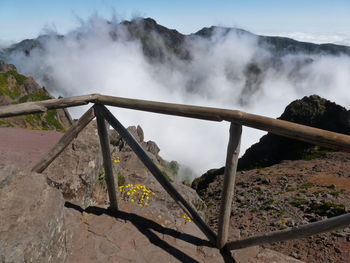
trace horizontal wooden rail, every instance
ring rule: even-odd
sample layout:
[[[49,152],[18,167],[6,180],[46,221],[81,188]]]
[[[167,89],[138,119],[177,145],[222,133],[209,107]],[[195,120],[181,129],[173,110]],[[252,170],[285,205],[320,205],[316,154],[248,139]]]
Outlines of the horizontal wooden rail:
[[[0,107],[0,118],[5,117],[9,117],[44,112],[50,109],[55,109],[71,107],[85,105],[91,102],[94,102],[98,95],[99,94],[92,94],[88,95],[78,96],[73,97],[56,99],[45,100],[41,101],[29,102],[17,104],[13,104]]]
[[[97,102],[106,105],[158,113],[208,120],[216,121],[220,121],[224,120],[270,132],[279,135],[334,149],[350,152],[350,136],[311,127],[277,119],[246,113],[241,111],[188,105],[167,103],[142,100],[121,98],[101,95],[97,96]]]
[[[221,121],[225,120],[246,126],[262,130],[287,137],[330,148],[343,151],[350,152],[350,136],[323,130],[268,117],[252,114],[234,110],[178,104],[150,101],[107,96],[96,94],[67,98],[25,103],[0,107],[0,118],[5,117],[21,115],[45,111],[45,110],[83,105],[92,102],[119,107],[145,111],[207,120],[217,121]]]
[[[308,224],[295,227],[295,228],[278,231],[268,233],[261,235],[248,238],[240,240],[229,242],[225,247],[230,250],[239,249],[252,246],[270,243],[284,241],[294,239],[304,238],[309,236],[331,231],[337,229],[345,228],[350,225],[350,213],[343,215],[320,221]]]

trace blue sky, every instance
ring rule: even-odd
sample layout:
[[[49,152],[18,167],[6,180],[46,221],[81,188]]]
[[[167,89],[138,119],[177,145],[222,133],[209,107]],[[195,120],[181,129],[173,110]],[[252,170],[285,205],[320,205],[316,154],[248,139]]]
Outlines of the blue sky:
[[[232,26],[244,28],[256,33],[265,34],[289,34],[297,32],[303,34],[345,35],[350,37],[350,0],[344,0],[260,0],[230,1],[218,0],[214,1],[200,0],[187,1],[183,0],[174,1],[162,0],[147,1],[135,0],[64,0],[58,1],[36,0],[0,0],[0,41],[17,41],[25,38],[36,37],[45,27],[56,28],[59,33],[64,33],[78,25],[78,17],[85,19],[95,11],[109,19],[114,10],[121,19],[129,19],[133,16],[143,16],[155,18],[158,23],[185,33],[195,32],[205,26],[215,25]]]

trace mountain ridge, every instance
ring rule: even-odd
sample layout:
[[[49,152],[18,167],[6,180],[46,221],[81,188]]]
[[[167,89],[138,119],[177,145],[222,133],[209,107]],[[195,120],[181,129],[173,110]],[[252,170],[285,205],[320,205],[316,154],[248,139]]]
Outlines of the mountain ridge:
[[[113,27],[124,26],[131,33],[131,38],[136,37],[140,37],[145,50],[147,50],[147,42],[140,33],[156,33],[163,37],[164,40],[173,47],[175,47],[175,54],[179,53],[179,49],[184,42],[185,41],[194,37],[211,38],[216,32],[220,32],[224,34],[233,33],[240,35],[247,35],[257,37],[260,45],[264,45],[268,47],[270,51],[275,52],[276,55],[285,55],[291,53],[303,52],[307,54],[311,54],[350,55],[350,47],[345,45],[341,45],[330,43],[317,44],[308,42],[294,40],[294,39],[286,37],[259,35],[255,34],[243,29],[232,27],[213,26],[209,27],[204,27],[196,32],[188,34],[183,34],[174,29],[170,29],[157,23],[153,18],[139,18],[132,20],[125,20],[113,25]],[[55,34],[53,35],[40,35],[39,37],[32,39],[25,39],[6,48],[0,51],[0,58],[6,58],[9,53],[20,51],[29,55],[32,50],[38,47],[42,49],[42,42],[51,37],[56,37],[59,39],[66,37],[63,35]],[[116,38],[116,31],[112,31],[109,35],[113,38]],[[112,22],[105,20],[106,24],[112,25]],[[146,55],[154,55],[154,53],[148,52],[150,53],[145,52]],[[186,56],[178,56],[183,59],[189,58]]]

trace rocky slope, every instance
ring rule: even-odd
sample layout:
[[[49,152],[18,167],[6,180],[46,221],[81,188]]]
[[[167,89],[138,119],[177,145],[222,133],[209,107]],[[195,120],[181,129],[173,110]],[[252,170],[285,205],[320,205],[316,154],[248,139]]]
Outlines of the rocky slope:
[[[231,223],[232,227],[240,230],[242,236],[247,237],[258,233],[262,233],[308,223],[343,214],[349,212],[350,208],[348,200],[350,196],[350,154],[336,152],[321,148],[305,143],[270,134],[261,137],[259,142],[248,149],[238,163],[240,172],[237,173],[234,202],[232,206]],[[320,257],[325,262],[345,262],[350,256],[350,228],[299,240],[278,243],[265,246],[308,262],[319,262]],[[343,107],[314,95],[293,102],[287,106],[280,119],[346,134],[350,134],[350,113]],[[212,169],[191,184],[209,208],[210,222],[213,227],[217,226],[224,168]]]
[[[331,150],[296,140],[268,133],[259,140],[260,141],[250,147],[239,160],[237,170],[246,170],[267,167],[285,160],[295,160],[300,159],[309,160],[323,155]],[[345,134],[350,134],[350,111],[341,106],[327,100],[316,95],[312,95],[292,102],[286,108],[284,112],[278,119],[294,122],[300,124]],[[217,169],[212,169],[200,177],[196,178],[192,183],[192,187],[199,191],[206,188],[210,183],[214,181],[217,176],[224,173],[224,167]]]
[[[238,172],[236,182],[234,200],[232,206],[231,221],[231,229],[239,229],[242,237],[245,237],[308,223],[343,214],[350,211],[350,206],[348,201],[350,197],[350,154],[346,153],[330,152],[312,160],[304,160],[286,161],[269,167]],[[330,262],[345,263],[350,257],[350,228],[302,239],[276,243],[264,246],[278,251],[309,263]],[[198,189],[199,194],[209,208],[209,220],[212,227],[217,227],[219,209],[221,194],[223,175],[219,174],[204,188]]]
[[[153,178],[118,134],[111,132],[111,147],[115,177],[119,181],[118,201],[120,212],[112,213],[107,209],[108,203],[95,122],[92,122],[48,168],[43,175],[22,171],[10,166],[0,165],[0,217],[1,221],[0,232],[0,258],[2,262],[106,262],[157,262],[161,259],[167,262],[235,262],[231,254],[223,253],[212,247],[194,224],[178,207]],[[185,198],[200,210],[204,216],[207,216],[204,204],[194,190],[174,180],[175,167],[160,157],[158,145],[151,141],[145,142],[141,127],[128,127],[129,130],[166,175],[175,185]],[[234,252],[236,262],[266,263],[271,262],[294,263],[301,262],[272,250],[255,247],[255,248]]]
[[[42,88],[37,84],[33,78],[25,76],[19,73],[14,65],[8,64],[1,60],[0,61],[0,105],[4,105],[15,104],[32,101],[39,101],[53,98],[46,90],[44,87]],[[63,131],[71,125],[70,117],[67,111],[61,109],[57,110],[50,110],[42,114],[32,114],[24,116],[5,118],[0,119],[0,126],[11,127],[19,127],[31,129],[39,129]]]

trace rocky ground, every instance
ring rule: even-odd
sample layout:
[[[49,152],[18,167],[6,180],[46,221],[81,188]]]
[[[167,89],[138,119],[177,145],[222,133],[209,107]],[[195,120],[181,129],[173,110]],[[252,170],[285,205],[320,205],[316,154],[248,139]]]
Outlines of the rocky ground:
[[[111,146],[115,176],[119,181],[118,201],[120,212],[112,213],[107,209],[108,205],[107,193],[102,166],[95,123],[91,123],[49,167],[43,175],[19,170],[12,166],[0,165],[0,262],[155,262],[226,262],[249,263],[300,263],[300,261],[266,248],[256,247],[235,251],[234,255],[222,253],[207,242],[205,237],[165,192],[126,145],[118,137]],[[158,155],[159,149],[155,143],[143,141],[143,133],[141,127],[131,127],[129,129],[159,167],[174,184],[187,200],[205,215],[205,205],[194,190],[187,186],[175,181],[172,174],[176,169]],[[143,197],[137,194],[141,191],[149,193]]]
[[[311,160],[286,161],[269,167],[238,172],[236,181],[234,202],[232,206],[231,223],[231,228],[239,229],[242,237],[246,237],[275,230],[279,230],[328,218],[350,211],[350,153],[328,152],[315,159]],[[329,262],[336,263],[350,262],[350,228],[349,228],[298,240],[277,243],[265,246],[309,263]],[[212,227],[216,228],[217,224],[222,185],[222,175],[218,175],[206,188],[199,191],[199,195],[206,203],[209,208],[209,220]]]

